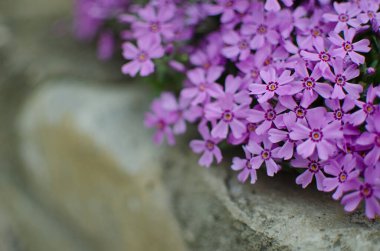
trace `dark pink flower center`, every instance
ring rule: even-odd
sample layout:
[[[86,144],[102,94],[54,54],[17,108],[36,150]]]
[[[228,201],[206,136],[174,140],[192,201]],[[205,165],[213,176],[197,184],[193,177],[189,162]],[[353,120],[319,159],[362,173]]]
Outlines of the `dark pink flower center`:
[[[269,121],[271,121],[275,119],[276,118],[276,114],[274,110],[272,109],[268,109],[270,110],[266,111],[265,115],[265,119]]]
[[[238,45],[239,49],[241,50],[245,50],[249,48],[248,45],[247,41],[245,40],[243,40],[239,42]]]
[[[267,26],[263,24],[260,24],[257,29],[257,32],[261,35],[263,35],[267,33]]]
[[[308,111],[304,108],[300,106],[297,106],[294,110],[295,113],[297,118],[301,118],[301,119],[305,117],[307,112]]]
[[[346,181],[348,177],[347,173],[343,171],[343,172],[340,173],[338,177],[338,181],[341,183],[347,182]]]
[[[279,82],[274,82],[272,81],[268,83],[266,87],[267,90],[272,92],[276,90],[277,90],[279,84],[277,83]]]
[[[271,158],[271,151],[267,149],[266,149],[262,151],[261,154],[262,159],[267,160]]]
[[[346,83],[346,77],[340,74],[336,75],[335,83],[340,86],[343,87]]]
[[[341,22],[347,22],[349,20],[349,16],[346,14],[343,13],[338,16],[338,20]]]
[[[160,23],[158,22],[152,22],[150,25],[150,30],[154,33],[156,33],[160,31]]]
[[[163,130],[165,128],[166,124],[163,120],[159,120],[156,124],[156,128],[159,130]]]
[[[266,58],[263,64],[265,65],[263,66],[267,66],[270,65],[273,61],[272,56],[271,58],[270,56]]]
[[[202,83],[198,85],[198,88],[200,92],[204,92],[206,89],[206,85],[203,83]]]
[[[365,105],[364,103],[363,110],[367,115],[370,115],[374,113],[375,109],[374,105],[371,103],[366,103]]]
[[[323,134],[321,130],[317,129],[313,129],[310,133],[309,135],[310,139],[314,142],[320,142],[322,140],[323,136]]]
[[[308,90],[309,90],[313,89],[315,85],[315,81],[314,78],[309,77],[305,77],[303,81],[303,86]]]
[[[255,131],[257,128],[257,124],[253,123],[248,123],[247,126],[247,131],[250,132],[255,132]]]
[[[324,61],[325,62],[329,62],[331,58],[330,54],[324,51],[323,51],[319,53],[319,56],[320,60]]]
[[[322,30],[318,27],[317,26],[312,29],[311,30],[311,34],[313,37],[317,37],[321,35],[322,34]]]
[[[316,161],[312,160],[313,161],[309,162],[308,166],[308,170],[313,173],[315,173],[319,172],[319,171],[321,168],[320,164]]]
[[[258,79],[257,78],[259,75],[259,70],[255,67],[256,68],[252,69],[251,73],[251,77],[254,79]]]
[[[350,52],[353,51],[353,46],[351,42],[345,41],[342,46],[343,46],[343,47],[346,52]]]
[[[371,18],[371,20],[375,18],[375,13],[372,11],[368,11],[367,14],[369,18],[370,20]]]
[[[234,116],[234,115],[230,110],[226,110],[222,115],[222,119],[226,122],[231,122],[233,120]]]
[[[205,145],[207,150],[212,151],[214,149],[215,145],[215,143],[213,141],[209,140],[207,140]]]
[[[146,52],[140,52],[137,57],[138,61],[140,62],[144,62],[148,60],[149,58]]]
[[[344,115],[344,111],[343,113],[342,109],[339,108],[335,110],[334,113],[334,119],[337,120],[342,120],[342,119]]]
[[[362,197],[368,198],[372,196],[373,192],[372,186],[370,184],[366,183],[360,186],[360,193]]]

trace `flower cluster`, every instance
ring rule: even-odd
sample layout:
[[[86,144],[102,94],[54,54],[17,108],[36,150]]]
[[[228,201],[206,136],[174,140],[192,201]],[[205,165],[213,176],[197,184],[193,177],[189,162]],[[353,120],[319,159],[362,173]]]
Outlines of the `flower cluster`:
[[[197,124],[201,138],[190,141],[190,147],[195,153],[200,154],[199,165],[206,167],[222,161],[221,143],[243,147],[244,157],[233,157],[231,168],[237,172],[238,181],[254,184],[257,179],[257,170],[264,169],[268,176],[273,176],[286,167],[301,170],[295,182],[304,188],[311,184],[314,178],[317,189],[326,192],[333,192],[333,199],[340,200],[346,211],[353,211],[364,200],[366,217],[373,219],[380,213],[380,109],[378,104],[380,99],[379,73],[380,47],[380,0],[345,1],[339,2],[319,1],[265,0],[220,0],[210,1],[151,0],[146,4],[126,4],[121,0],[77,0],[81,2],[113,2],[99,13],[119,13],[118,8],[124,6],[117,17],[123,28],[120,35],[125,41],[122,45],[122,55],[127,61],[121,72],[130,76],[148,76],[157,71],[157,66],[162,65],[183,77],[179,93],[165,92],[153,102],[145,121],[147,127],[155,128],[154,142],[161,143],[165,140],[170,144],[175,144],[175,135],[185,133],[187,124]],[[90,26],[85,34],[90,33],[99,28],[99,22],[91,23],[87,17],[76,20],[83,24],[78,27]]]

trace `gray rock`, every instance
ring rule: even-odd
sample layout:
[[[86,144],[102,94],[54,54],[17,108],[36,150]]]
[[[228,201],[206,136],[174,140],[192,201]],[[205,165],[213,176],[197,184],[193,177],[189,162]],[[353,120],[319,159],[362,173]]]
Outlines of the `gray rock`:
[[[107,86],[90,86],[77,81],[53,80],[35,92],[26,105],[20,120],[20,131],[22,138],[22,155],[25,163],[29,186],[45,205],[90,239],[96,240],[100,247],[115,250],[130,245],[131,250],[177,250],[184,248],[183,240],[190,250],[360,250],[377,250],[380,243],[380,222],[369,222],[360,212],[349,215],[343,212],[342,207],[328,196],[311,189],[303,190],[294,184],[295,175],[284,173],[270,179],[260,172],[259,181],[254,186],[238,184],[234,173],[230,173],[228,163],[207,169],[197,166],[197,159],[183,143],[173,148],[152,146],[148,131],[142,125],[142,117],[150,98],[145,87],[137,84],[123,87]],[[146,244],[155,243],[154,249]]]

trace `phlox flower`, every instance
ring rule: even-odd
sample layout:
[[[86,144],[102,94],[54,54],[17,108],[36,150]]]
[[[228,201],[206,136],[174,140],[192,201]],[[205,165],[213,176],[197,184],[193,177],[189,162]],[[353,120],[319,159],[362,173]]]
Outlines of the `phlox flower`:
[[[356,141],[357,144],[363,146],[370,146],[370,150],[369,151],[366,155],[364,159],[365,163],[370,166],[373,166],[379,161],[380,157],[380,112],[377,112],[376,114],[367,120],[367,124],[366,127],[367,131],[362,134]]]
[[[333,177],[326,177],[323,182],[324,191],[328,192],[335,191],[332,197],[336,200],[340,199],[345,192],[352,190],[356,188],[358,184],[358,177],[360,173],[360,170],[356,169],[356,159],[351,155],[347,155],[340,161],[334,159],[328,164],[324,167],[325,173],[330,175]]]
[[[129,75],[133,77],[139,72],[141,76],[145,76],[149,75],[154,72],[155,67],[152,59],[161,57],[164,55],[164,51],[160,44],[149,39],[143,39],[137,40],[137,49],[132,43],[128,42],[124,43],[122,47],[123,49],[123,55],[127,60],[133,60],[122,66],[122,72]]]
[[[262,135],[266,133],[272,126],[273,122],[277,127],[283,126],[282,113],[287,109],[280,104],[278,104],[273,108],[269,103],[265,102],[256,106],[248,112],[247,120],[252,123],[260,123],[257,127],[255,131],[258,135]]]
[[[365,201],[365,213],[368,218],[373,219],[376,215],[380,215],[380,206],[379,202],[380,196],[380,184],[379,173],[378,168],[368,167],[364,173],[364,181],[360,182],[356,187],[354,191],[345,195],[340,202],[344,205],[344,209],[349,212],[353,211],[358,207],[359,203],[363,200]]]
[[[232,30],[229,30],[223,34],[223,41],[224,41],[226,45],[222,50],[223,55],[228,58],[233,59],[236,57],[239,57],[239,60],[245,60],[250,55],[249,38],[249,37],[240,35],[236,32]]]
[[[327,50],[326,51],[325,46],[324,39],[320,37],[316,37],[313,41],[313,45],[316,51],[317,52],[311,52],[304,50],[300,51],[301,56],[306,60],[307,60],[314,62],[318,62],[316,63],[316,67],[320,70],[322,74],[327,70],[329,69],[332,62],[332,60],[331,49]]]
[[[319,160],[317,154],[314,154],[306,158],[301,157],[300,155],[296,155],[295,158],[291,162],[292,167],[297,168],[301,168],[306,169],[305,171],[296,178],[296,184],[301,185],[302,185],[302,188],[306,188],[312,181],[315,176],[318,191],[323,191],[323,182],[325,178],[325,176],[323,172],[324,167],[324,163]]]
[[[292,95],[292,87],[289,83],[293,81],[294,78],[288,70],[282,72],[280,76],[277,76],[276,71],[272,67],[268,71],[262,70],[260,71],[260,75],[265,84],[254,83],[249,86],[250,94],[260,95],[257,102],[261,103],[266,102],[271,99],[277,94],[278,96],[287,95]]]
[[[203,123],[201,123],[198,128],[199,131],[203,139],[204,140],[193,140],[190,142],[190,146],[193,151],[194,152],[199,154],[202,153],[202,155],[198,162],[200,166],[209,167],[212,163],[214,159],[215,159],[218,164],[222,161],[222,154],[220,148],[216,145],[220,143],[221,139],[212,137],[209,130],[207,125]]]
[[[254,169],[252,165],[253,160],[253,156],[251,152],[248,150],[248,146],[243,146],[244,154],[245,154],[245,158],[234,157],[232,161],[232,164],[231,169],[235,171],[241,171],[238,175],[238,180],[243,183],[250,177],[250,183],[253,184],[255,183],[257,179],[257,175],[256,170],[258,169]],[[255,166],[258,168],[261,166]]]
[[[214,5],[211,4],[205,5],[206,10],[209,14],[210,15],[217,15],[221,14],[221,22],[223,23],[227,23],[233,20],[235,16],[239,13],[244,13],[245,11],[249,6],[249,2],[246,0],[216,0],[216,4]]]
[[[327,13],[323,15],[323,18],[327,21],[336,23],[334,30],[337,33],[346,29],[350,26],[356,28],[360,26],[360,22],[357,18],[357,15],[362,11],[353,4],[351,2],[343,3],[334,2],[333,5],[336,13]]]
[[[335,141],[342,138],[343,134],[341,130],[341,123],[337,121],[327,121],[326,111],[323,109],[308,110],[310,111],[306,115],[308,125],[304,125],[299,123],[295,123],[290,134],[290,138],[293,140],[306,140],[297,146],[297,153],[304,158],[310,157],[314,152],[318,152],[318,157],[322,160],[327,160],[330,156],[334,155],[336,150],[336,146]]]
[[[355,63],[359,65],[364,63],[365,57],[356,52],[365,52],[365,53],[370,51],[370,41],[367,39],[363,39],[353,43],[354,38],[356,33],[356,30],[352,28],[344,30],[344,39],[340,37],[337,33],[331,32],[329,36],[329,40],[338,48],[332,50],[332,56],[337,57],[344,59],[346,55]]]
[[[356,105],[361,109],[351,114],[351,116],[350,123],[354,125],[355,126],[357,126],[361,124],[369,117],[370,117],[375,114],[375,112],[379,109],[377,104],[373,104],[376,97],[376,91],[378,90],[371,85],[368,88],[366,96],[366,102],[361,101],[359,100],[355,100]]]

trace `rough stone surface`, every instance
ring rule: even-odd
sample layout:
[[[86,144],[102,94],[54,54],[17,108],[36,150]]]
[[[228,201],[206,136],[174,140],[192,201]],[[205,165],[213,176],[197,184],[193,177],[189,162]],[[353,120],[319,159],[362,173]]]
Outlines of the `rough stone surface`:
[[[61,217],[65,218],[67,222],[97,245],[97,250],[184,250],[184,244],[176,221],[169,206],[167,193],[164,189],[160,178],[161,164],[159,151],[149,143],[149,137],[141,127],[143,111],[146,107],[143,90],[123,89],[109,85],[105,87],[89,87],[79,82],[60,81],[57,85],[52,86],[48,83],[33,95],[27,103],[21,121],[22,155],[26,163],[27,182],[43,204]]]
[[[254,186],[238,184],[226,165],[206,170],[197,166],[197,160],[186,147],[180,145],[175,148],[156,147],[152,145],[146,130],[142,126],[142,113],[148,102],[144,88],[138,86],[114,87],[89,87],[76,82],[54,81],[35,93],[28,103],[20,123],[23,142],[23,154],[27,169],[30,185],[43,200],[88,235],[100,240],[98,236],[112,230],[114,235],[107,237],[103,236],[104,245],[116,242],[124,236],[128,241],[131,226],[152,227],[151,238],[155,229],[164,229],[166,223],[165,237],[170,233],[176,233],[177,237],[170,235],[179,244],[182,237],[190,250],[339,250],[376,250],[380,242],[380,222],[368,222],[361,213],[346,215],[340,206],[326,195],[312,190],[303,190],[293,184],[294,174],[282,174],[273,179],[260,175],[259,182]],[[135,235],[133,241],[141,240],[141,235]],[[170,216],[172,209],[176,217]]]

